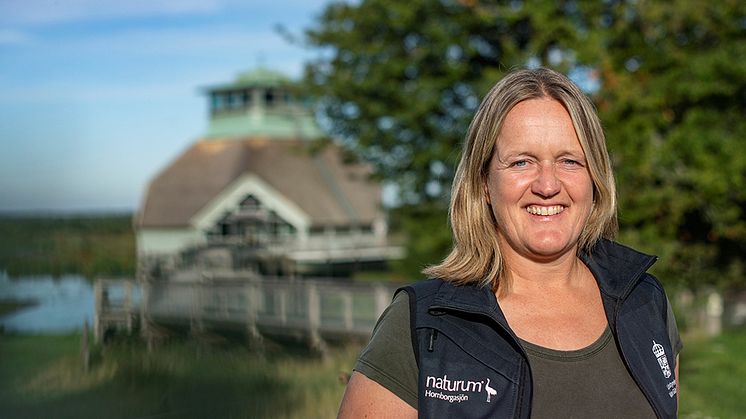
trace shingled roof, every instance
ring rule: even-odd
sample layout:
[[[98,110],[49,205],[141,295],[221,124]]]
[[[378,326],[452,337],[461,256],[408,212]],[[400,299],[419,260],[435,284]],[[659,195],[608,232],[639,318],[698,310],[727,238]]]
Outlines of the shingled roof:
[[[381,188],[378,184],[370,180],[371,168],[360,164],[344,164],[342,157],[342,150],[333,144],[327,145],[315,153],[310,153],[308,141],[253,138],[241,140],[214,140],[197,142],[188,149],[152,180],[147,190],[144,202],[138,215],[137,224],[138,228],[174,228],[188,226],[191,218],[229,185],[245,174],[252,174],[257,176],[299,207],[310,217],[312,225],[336,225],[367,224],[380,217]]]

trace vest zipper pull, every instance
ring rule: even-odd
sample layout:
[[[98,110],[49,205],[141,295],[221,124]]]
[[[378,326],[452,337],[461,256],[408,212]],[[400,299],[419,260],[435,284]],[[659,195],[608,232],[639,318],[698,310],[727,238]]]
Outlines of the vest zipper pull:
[[[437,330],[433,330],[430,336],[429,344],[428,346],[428,350],[429,352],[433,352],[434,342],[437,338],[438,331]]]

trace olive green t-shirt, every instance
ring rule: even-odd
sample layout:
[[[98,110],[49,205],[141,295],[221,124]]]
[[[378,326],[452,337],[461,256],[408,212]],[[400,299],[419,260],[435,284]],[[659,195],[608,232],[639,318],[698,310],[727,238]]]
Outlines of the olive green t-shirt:
[[[522,341],[531,365],[533,381],[532,418],[631,418],[655,418],[653,410],[629,374],[621,359],[608,326],[599,339],[587,347],[576,351],[557,351]],[[361,353],[354,369],[380,384],[416,409],[418,402],[418,371],[411,339],[408,295],[403,292],[397,295],[392,303],[383,313],[375,327],[370,341]],[[674,362],[683,345],[670,306],[667,321],[669,334],[674,350]]]
[[[572,351],[562,351],[545,348],[523,341],[521,343],[527,353],[532,371],[533,387],[532,418],[617,418],[656,419],[655,412],[628,372],[621,359],[608,326],[602,336],[586,348]]]

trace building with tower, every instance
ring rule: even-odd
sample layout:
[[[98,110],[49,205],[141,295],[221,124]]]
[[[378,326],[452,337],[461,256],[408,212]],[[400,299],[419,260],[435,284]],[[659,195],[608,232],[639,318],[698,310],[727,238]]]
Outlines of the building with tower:
[[[209,101],[209,127],[205,134],[155,176],[148,185],[135,221],[139,278],[149,278],[203,275],[312,276],[345,276],[353,271],[378,268],[389,260],[401,257],[403,250],[389,242],[387,222],[381,200],[381,186],[371,178],[371,167],[353,162],[341,147],[326,139],[314,120],[310,106],[294,94],[293,83],[285,76],[263,68],[238,75],[234,82],[204,89]]]

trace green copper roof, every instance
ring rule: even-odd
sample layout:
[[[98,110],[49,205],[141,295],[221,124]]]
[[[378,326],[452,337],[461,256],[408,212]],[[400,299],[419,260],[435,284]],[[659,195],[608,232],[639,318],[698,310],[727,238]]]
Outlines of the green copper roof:
[[[237,76],[236,82],[241,84],[260,85],[264,86],[283,85],[290,84],[291,80],[288,77],[281,73],[264,68],[258,68],[254,70],[241,73]]]
[[[206,87],[205,90],[210,91],[217,91],[239,89],[257,86],[268,87],[288,86],[294,84],[291,79],[282,73],[265,68],[260,67],[255,69],[244,72],[238,74],[234,81],[230,83]]]

